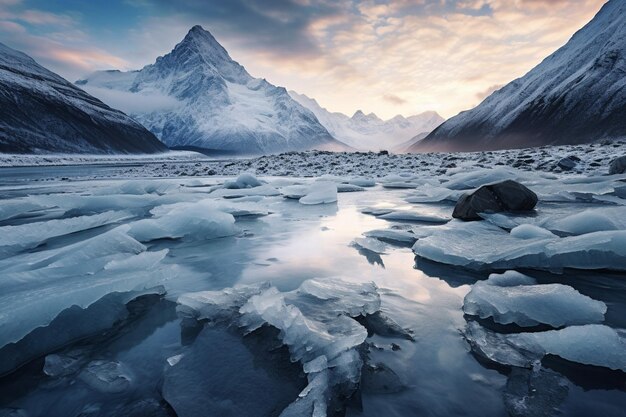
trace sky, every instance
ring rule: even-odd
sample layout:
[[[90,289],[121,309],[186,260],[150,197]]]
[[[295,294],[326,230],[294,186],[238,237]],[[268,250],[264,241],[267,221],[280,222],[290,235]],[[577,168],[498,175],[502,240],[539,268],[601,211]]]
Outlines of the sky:
[[[137,70],[170,51],[196,23],[211,32],[235,60],[242,64],[252,75],[314,98],[325,108],[351,115],[358,109],[387,119],[399,114],[407,116],[433,110],[447,118],[475,106],[497,88],[524,74],[561,46],[598,12],[605,0],[315,0],[0,0],[0,42],[29,54],[41,64],[72,81],[100,69]]]

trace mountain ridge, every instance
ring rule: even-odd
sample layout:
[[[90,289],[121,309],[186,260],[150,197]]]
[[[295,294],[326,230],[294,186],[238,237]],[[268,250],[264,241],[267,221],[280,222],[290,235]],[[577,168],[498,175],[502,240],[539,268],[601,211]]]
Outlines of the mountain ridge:
[[[583,143],[596,140],[626,137],[626,70],[626,5],[623,0],[609,0],[589,23],[575,33],[568,42],[523,76],[511,82],[493,93],[476,107],[451,118],[410,149],[412,151],[472,151],[550,145]]]
[[[0,43],[0,153],[149,153],[162,152],[168,150],[152,134],[121,111],[111,108],[58,75],[40,65],[31,57]]]
[[[320,122],[334,137],[356,149],[377,151],[384,149],[388,150],[397,148],[400,144],[404,143],[418,134],[427,131],[429,132],[445,120],[435,111],[429,111],[407,117],[397,115],[384,121],[374,113],[365,114],[362,110],[358,110],[351,116],[338,112],[331,112],[319,104],[316,99],[307,96],[293,91],[289,91],[291,97],[305,107],[312,111]]]

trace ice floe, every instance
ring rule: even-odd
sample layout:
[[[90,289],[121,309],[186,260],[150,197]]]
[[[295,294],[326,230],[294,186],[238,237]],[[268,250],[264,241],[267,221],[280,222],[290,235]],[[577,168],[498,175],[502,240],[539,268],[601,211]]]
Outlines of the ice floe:
[[[299,200],[300,204],[311,205],[333,203],[337,201],[337,185],[331,182],[323,181],[318,181],[310,185],[303,196]]]
[[[626,270],[626,230],[589,233],[584,235],[552,238],[548,237],[536,237],[528,239],[518,239],[495,225],[482,222],[465,223],[451,222],[444,228],[434,230],[430,235],[420,238],[412,248],[416,255],[433,261],[476,269],[508,269],[529,268],[549,270],[559,270],[565,268]]]
[[[233,215],[215,209],[211,209],[201,202],[199,203],[177,204],[159,217],[139,220],[130,224],[128,234],[138,240],[144,242],[166,238],[174,239],[181,238],[196,240],[204,240],[228,236],[236,234],[238,230],[234,224],[235,220]],[[162,210],[156,210],[155,214],[160,215]]]
[[[514,271],[508,271],[503,275],[492,274],[487,281],[480,281],[473,285],[472,290],[465,296],[463,309],[466,314],[484,318],[491,318],[496,322],[502,324],[516,324],[523,327],[530,327],[544,324],[556,328],[568,325],[576,325],[598,323],[603,322],[607,307],[603,302],[594,300],[580,293],[570,286],[559,284],[536,284],[532,279]]]
[[[561,329],[542,332],[499,334],[486,329],[475,322],[469,322],[465,330],[465,335],[474,352],[486,359],[504,365],[531,368],[547,354],[558,356],[569,361],[587,365],[591,365],[626,372],[626,339],[610,327],[599,324],[591,324],[579,326],[572,326]]]

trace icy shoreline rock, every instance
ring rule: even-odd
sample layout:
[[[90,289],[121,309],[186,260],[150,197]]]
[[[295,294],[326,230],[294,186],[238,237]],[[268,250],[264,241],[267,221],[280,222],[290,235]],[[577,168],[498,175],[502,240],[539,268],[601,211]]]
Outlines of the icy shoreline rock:
[[[533,209],[536,205],[538,201],[537,195],[532,191],[523,185],[513,180],[506,180],[501,182],[489,185],[482,186],[473,192],[462,195],[455,206],[452,217],[464,220],[482,220],[478,213],[493,213],[505,211],[528,211]]]

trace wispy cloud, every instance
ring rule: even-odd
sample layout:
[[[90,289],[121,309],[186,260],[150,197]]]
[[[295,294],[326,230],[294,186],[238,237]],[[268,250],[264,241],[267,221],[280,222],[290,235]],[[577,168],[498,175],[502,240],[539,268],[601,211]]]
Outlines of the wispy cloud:
[[[50,7],[35,9],[18,0],[0,0],[0,33],[7,42],[41,60],[66,76],[75,78],[90,70],[106,68],[137,68],[152,62],[156,56],[167,53],[193,24],[201,24],[213,33],[235,59],[244,65],[252,74],[314,97],[326,108],[351,114],[358,108],[387,117],[400,113],[407,115],[435,109],[447,117],[471,107],[499,86],[523,74],[560,46],[598,11],[605,0],[353,0],[345,1],[323,0],[205,0],[184,0],[173,2],[162,0],[116,0],[107,3],[109,10],[119,10],[119,16],[133,16],[134,22],[110,31],[111,20],[97,16],[90,7],[72,3],[74,8],[51,2]]]

